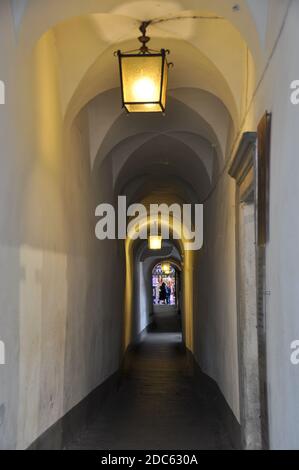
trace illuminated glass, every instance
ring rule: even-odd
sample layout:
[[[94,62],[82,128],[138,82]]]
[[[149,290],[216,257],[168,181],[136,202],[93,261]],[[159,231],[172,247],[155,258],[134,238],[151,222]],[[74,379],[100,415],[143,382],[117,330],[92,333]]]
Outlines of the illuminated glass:
[[[166,98],[168,75],[168,67],[166,59],[166,51],[162,49],[160,53],[132,54],[122,54],[119,50],[118,53],[120,68],[123,105],[129,113],[136,112],[164,112],[166,107]]]
[[[152,250],[160,250],[162,247],[162,237],[160,236],[150,236],[148,241],[149,247]]]
[[[169,263],[163,263],[162,265],[162,269],[165,274],[169,274],[171,271],[171,267]]]

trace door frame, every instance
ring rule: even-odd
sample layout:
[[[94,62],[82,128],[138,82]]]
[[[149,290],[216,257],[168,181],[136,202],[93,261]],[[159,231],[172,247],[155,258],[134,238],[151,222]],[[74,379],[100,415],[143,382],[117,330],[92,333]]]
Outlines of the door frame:
[[[266,335],[265,282],[266,278],[265,247],[258,245],[257,240],[258,213],[257,206],[258,171],[257,158],[257,133],[253,132],[245,132],[240,141],[239,146],[229,169],[229,175],[236,180],[236,197],[235,201],[236,219],[236,267],[237,301],[238,343],[239,373],[240,401],[240,411],[242,442],[245,448],[247,440],[245,425],[246,413],[245,405],[244,372],[244,361],[243,350],[244,332],[242,327],[243,317],[243,309],[241,295],[242,284],[241,274],[240,251],[240,214],[241,204],[248,203],[249,198],[254,207],[255,240],[256,290],[256,311],[258,366],[259,399],[260,411],[260,422],[256,432],[261,435],[256,437],[263,449],[269,449],[269,443],[268,402],[267,391],[266,343]]]

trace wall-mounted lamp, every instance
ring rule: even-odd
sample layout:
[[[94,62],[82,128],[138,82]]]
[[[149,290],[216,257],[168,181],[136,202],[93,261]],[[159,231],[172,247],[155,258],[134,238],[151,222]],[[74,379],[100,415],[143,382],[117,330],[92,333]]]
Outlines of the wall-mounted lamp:
[[[157,51],[150,50],[146,44],[151,40],[146,34],[146,29],[151,22],[143,22],[140,28],[142,35],[139,40],[142,44],[139,50],[121,53],[120,49],[117,53],[119,61],[121,83],[122,99],[123,105],[129,113],[140,112],[165,112],[168,75],[168,69],[171,64],[167,62],[166,57],[169,51],[164,49]]]

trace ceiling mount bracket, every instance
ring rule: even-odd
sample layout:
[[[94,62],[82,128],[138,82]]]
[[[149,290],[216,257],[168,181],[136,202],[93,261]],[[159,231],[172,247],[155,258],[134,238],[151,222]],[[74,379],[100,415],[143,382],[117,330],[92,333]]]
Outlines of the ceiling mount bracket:
[[[147,46],[147,44],[150,40],[150,37],[146,35],[146,32],[147,28],[151,23],[151,21],[143,21],[139,29],[142,34],[138,39],[141,43],[142,45],[140,48],[140,52],[143,54],[145,54],[149,52],[149,50]]]

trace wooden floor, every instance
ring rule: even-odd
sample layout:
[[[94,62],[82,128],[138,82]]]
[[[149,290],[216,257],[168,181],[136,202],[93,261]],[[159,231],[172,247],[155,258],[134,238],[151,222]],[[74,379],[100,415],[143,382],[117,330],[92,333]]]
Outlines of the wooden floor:
[[[178,317],[173,315],[159,315],[151,330],[143,340],[133,348],[127,356],[125,368],[119,390],[110,396],[102,410],[95,418],[93,424],[83,431],[79,432],[75,440],[68,445],[66,449],[133,450],[144,449],[148,450],[227,449],[232,448],[216,409],[215,403],[224,401],[221,395],[215,397],[211,394],[207,378],[207,385],[202,381],[199,391],[189,367],[180,332]]]

